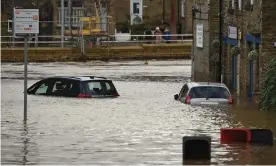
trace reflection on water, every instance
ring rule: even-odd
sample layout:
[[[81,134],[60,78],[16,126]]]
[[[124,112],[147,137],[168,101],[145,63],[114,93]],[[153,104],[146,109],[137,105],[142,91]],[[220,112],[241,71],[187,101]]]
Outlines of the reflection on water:
[[[184,82],[190,79],[190,61],[149,61],[149,65],[143,65],[143,61],[127,62],[114,62],[104,63],[100,62],[78,63],[61,63],[29,64],[30,74],[29,86],[35,82],[41,77],[56,75],[90,75],[105,76],[114,79],[114,83],[121,96],[115,99],[90,99],[58,98],[38,96],[28,96],[28,123],[22,123],[23,115],[23,82],[22,78],[23,64],[2,64],[2,87],[1,152],[1,164],[71,164],[128,165],[144,164],[153,165],[182,165],[182,137],[194,135],[208,135],[212,137],[212,161],[185,161],[184,164],[275,164],[276,146],[240,145],[221,145],[219,139],[219,129],[227,127],[241,127],[270,128],[276,132],[275,113],[259,112],[253,101],[240,101],[238,106],[223,107],[194,107],[174,101],[173,95],[179,92]]]

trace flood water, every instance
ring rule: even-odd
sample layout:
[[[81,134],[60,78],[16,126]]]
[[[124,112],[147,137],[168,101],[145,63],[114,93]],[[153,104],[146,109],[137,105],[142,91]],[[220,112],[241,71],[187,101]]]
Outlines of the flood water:
[[[1,92],[1,164],[78,164],[113,165],[182,165],[182,136],[207,135],[212,137],[212,158],[209,164],[276,164],[276,146],[238,145],[223,145],[219,143],[220,133],[220,128],[232,127],[270,128],[276,133],[275,113],[257,111],[255,105],[246,101],[239,101],[238,107],[234,105],[227,108],[212,108],[194,107],[177,102],[173,99],[173,95],[179,92],[185,81],[189,81],[191,74],[191,62],[186,60],[179,60],[175,61],[150,61],[146,66],[143,61],[68,63],[29,63],[28,87],[41,78],[58,75],[94,75],[112,78],[121,97],[114,99],[88,99],[45,97],[41,96],[28,96],[28,124],[23,124],[23,64],[15,63],[2,63]],[[197,162],[192,162],[188,164],[197,164]]]

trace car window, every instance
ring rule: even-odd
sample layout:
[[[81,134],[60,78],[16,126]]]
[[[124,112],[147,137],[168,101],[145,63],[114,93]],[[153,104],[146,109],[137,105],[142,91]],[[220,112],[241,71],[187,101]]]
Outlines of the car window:
[[[53,87],[51,92],[52,92],[53,95],[64,96],[68,96],[69,98],[72,94],[73,96],[75,95],[79,93],[80,93],[80,86],[79,82],[67,79],[60,79],[62,80],[58,80],[54,81]]]
[[[36,91],[35,94],[46,94],[49,86],[50,85],[46,82],[45,82],[41,84]]]
[[[191,97],[192,98],[221,98],[228,99],[229,95],[229,93],[227,89],[223,87],[207,86],[203,86],[201,87],[193,87],[190,92],[189,94]]]
[[[66,83],[65,85],[64,81],[58,80],[56,80],[53,85],[52,91],[53,93],[56,92],[60,91],[64,91],[66,87]]]
[[[109,82],[105,82],[106,90],[111,90],[111,87]]]
[[[88,90],[93,94],[101,94],[101,93],[103,89],[102,85],[100,81],[88,81],[90,82],[86,82],[87,86],[88,86]]]
[[[187,84],[186,83],[183,87],[181,97],[186,97],[187,96],[188,88]]]
[[[97,94],[96,95],[102,94],[104,95],[113,94],[111,93],[116,92],[116,90],[112,82],[110,81],[104,81],[100,80],[102,81],[90,81],[86,82],[86,84],[88,88],[88,89],[92,95],[95,94],[93,95]]]

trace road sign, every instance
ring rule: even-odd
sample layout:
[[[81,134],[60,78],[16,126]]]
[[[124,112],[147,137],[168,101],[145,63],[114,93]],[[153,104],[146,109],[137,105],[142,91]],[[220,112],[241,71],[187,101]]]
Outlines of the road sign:
[[[26,34],[39,34],[39,9],[18,9],[14,8],[14,33],[15,35]]]
[[[13,30],[14,37],[19,35],[24,35],[24,120],[26,123],[27,119],[27,82],[28,68],[27,70],[28,62],[28,45],[29,35],[32,34],[39,34],[39,9],[20,9],[14,8],[13,21],[14,21]]]

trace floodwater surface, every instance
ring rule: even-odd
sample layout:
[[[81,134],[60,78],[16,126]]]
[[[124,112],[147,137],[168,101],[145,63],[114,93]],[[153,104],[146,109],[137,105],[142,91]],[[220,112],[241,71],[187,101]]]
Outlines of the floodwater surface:
[[[175,61],[149,61],[148,66],[142,61],[107,62],[67,63],[29,63],[28,87],[40,79],[50,76],[63,75],[89,75],[104,76],[112,79],[121,97],[113,99],[87,99],[34,96],[28,96],[28,121],[25,125],[23,121],[23,64],[15,63],[2,63],[1,92],[1,164],[82,164],[105,165],[182,165],[182,136],[206,135],[212,137],[212,158],[209,164],[276,164],[276,146],[238,145],[231,145],[219,144],[220,128],[235,127],[270,128],[276,133],[276,113],[259,112],[254,104],[240,101],[238,105],[234,105],[226,108],[212,107],[214,108],[195,107],[183,104],[174,100],[173,95],[179,92],[183,84],[191,78],[191,62],[186,60],[179,60]],[[198,164],[197,160],[188,164]]]

